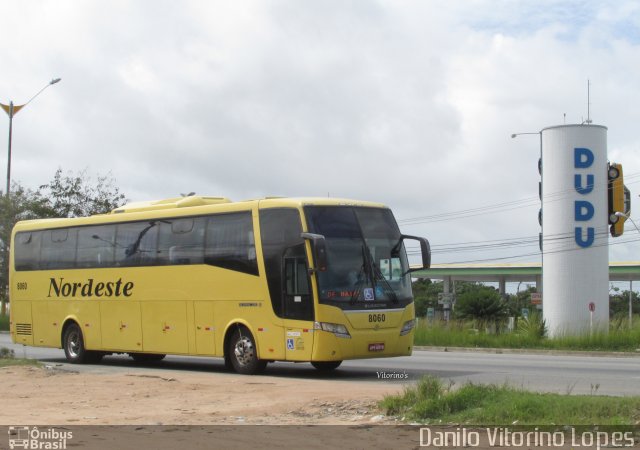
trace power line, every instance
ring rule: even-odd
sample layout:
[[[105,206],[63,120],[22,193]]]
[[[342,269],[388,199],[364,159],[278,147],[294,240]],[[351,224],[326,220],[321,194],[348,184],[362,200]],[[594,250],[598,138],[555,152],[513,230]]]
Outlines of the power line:
[[[527,197],[527,198],[467,209],[411,218],[397,220],[399,225],[407,226],[445,221],[511,211],[540,205],[541,201],[539,197]],[[548,194],[544,196],[545,202],[553,202],[560,201],[566,198],[576,190],[568,189],[566,190]],[[625,177],[625,184],[634,184],[640,182],[640,173],[635,173]],[[596,192],[601,192],[603,188],[599,188]]]
[[[538,251],[533,253],[526,253],[515,255],[500,257],[496,257],[449,262],[445,264],[464,264],[484,262],[500,261],[534,256],[541,257],[545,255],[586,250],[583,248],[575,248],[552,250],[543,251],[543,252]],[[640,242],[640,236],[635,238],[624,240],[617,240],[614,242],[609,242],[609,240],[603,243],[598,243],[588,248],[608,247],[616,245]],[[417,254],[418,252],[415,253],[407,251],[408,254]],[[601,232],[596,234],[601,235]]]

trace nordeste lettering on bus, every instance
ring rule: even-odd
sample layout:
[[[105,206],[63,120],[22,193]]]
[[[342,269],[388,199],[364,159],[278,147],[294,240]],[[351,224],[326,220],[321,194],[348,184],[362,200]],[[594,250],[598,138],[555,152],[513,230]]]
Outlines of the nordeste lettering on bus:
[[[120,277],[117,281],[101,282],[95,283],[93,277],[84,282],[65,282],[63,276],[57,279],[52,277],[50,280],[49,292],[47,297],[74,297],[78,296],[83,297],[121,297],[119,296],[131,297],[134,286],[134,282],[123,282]]]

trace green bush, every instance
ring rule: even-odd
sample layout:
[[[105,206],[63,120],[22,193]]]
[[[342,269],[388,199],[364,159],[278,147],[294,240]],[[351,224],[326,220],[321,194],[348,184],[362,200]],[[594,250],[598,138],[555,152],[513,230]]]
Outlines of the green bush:
[[[0,347],[0,359],[13,359],[15,356],[14,350],[6,348],[7,347]]]

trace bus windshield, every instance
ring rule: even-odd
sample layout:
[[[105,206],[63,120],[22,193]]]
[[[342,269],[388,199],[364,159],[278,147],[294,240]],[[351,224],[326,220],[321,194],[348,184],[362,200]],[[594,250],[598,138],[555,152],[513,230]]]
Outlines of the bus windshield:
[[[390,210],[381,208],[342,206],[307,206],[305,211],[309,232],[323,235],[326,241],[328,268],[323,272],[318,272],[319,294],[320,303],[334,305],[343,309],[402,308],[412,301],[408,261],[398,226]]]

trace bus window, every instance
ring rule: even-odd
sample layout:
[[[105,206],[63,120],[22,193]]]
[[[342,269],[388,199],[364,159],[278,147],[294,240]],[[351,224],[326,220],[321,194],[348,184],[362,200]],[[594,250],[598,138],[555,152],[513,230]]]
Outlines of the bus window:
[[[160,225],[157,256],[159,263],[175,265],[182,264],[203,264],[203,251],[205,228],[205,219],[201,217],[196,218],[187,218],[168,221],[163,220]]]
[[[150,265],[156,264],[158,226],[158,221],[152,221],[148,222],[140,222],[122,223],[117,226],[115,252],[114,262],[118,266],[127,266]]]
[[[73,268],[75,265],[77,238],[77,229],[56,229],[44,231],[43,239],[41,245],[41,260],[40,269],[64,269]]]
[[[215,215],[208,218],[206,233],[205,264],[254,275],[258,275],[252,219],[251,212],[238,213]]]
[[[105,226],[87,227],[82,227],[78,229],[78,246],[76,260],[76,265],[78,268],[99,267],[108,267],[113,266],[114,261],[115,241],[115,227],[110,225]]]
[[[24,232],[16,234],[15,243],[15,266],[16,270],[37,270],[39,266],[41,231],[34,231],[32,232]]]

